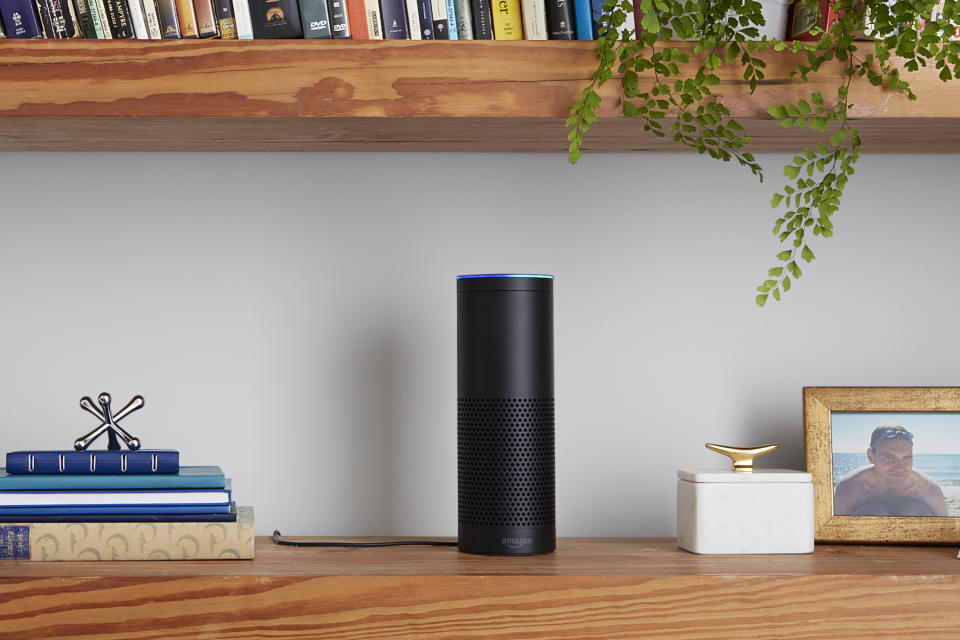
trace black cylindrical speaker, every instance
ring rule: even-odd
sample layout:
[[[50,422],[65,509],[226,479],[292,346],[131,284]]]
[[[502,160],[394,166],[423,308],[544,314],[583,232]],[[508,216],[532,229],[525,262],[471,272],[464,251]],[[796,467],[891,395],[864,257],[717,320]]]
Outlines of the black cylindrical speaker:
[[[458,531],[459,549],[463,552],[494,555],[523,555],[553,552],[556,545],[555,518],[555,453],[553,326],[553,276],[508,274],[458,276],[457,285],[458,349]]]

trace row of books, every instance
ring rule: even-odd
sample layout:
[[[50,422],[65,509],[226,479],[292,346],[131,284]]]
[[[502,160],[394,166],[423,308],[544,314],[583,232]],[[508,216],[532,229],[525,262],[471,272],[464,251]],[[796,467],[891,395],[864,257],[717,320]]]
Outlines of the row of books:
[[[0,559],[25,559],[39,561],[117,560],[204,560],[251,559],[254,554],[254,527],[252,507],[236,507],[230,481],[217,466],[180,466],[178,452],[167,450],[144,451],[100,451],[8,452],[6,468],[0,469]]]
[[[595,39],[605,0],[0,0],[0,33],[13,38],[171,39],[190,38],[256,39],[297,38],[452,40],[494,39],[501,40],[590,40]]]

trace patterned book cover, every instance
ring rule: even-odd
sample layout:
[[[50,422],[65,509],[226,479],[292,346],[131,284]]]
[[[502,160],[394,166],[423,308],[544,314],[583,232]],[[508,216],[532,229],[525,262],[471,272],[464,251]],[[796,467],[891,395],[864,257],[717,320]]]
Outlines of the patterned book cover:
[[[238,39],[236,18],[233,6],[232,0],[214,0],[214,7],[219,29],[221,39],[227,40]]]
[[[463,40],[474,40],[472,8],[470,0],[455,0],[458,35],[458,39]]]
[[[77,27],[72,5],[69,0],[37,0],[37,5],[45,38],[52,39],[68,39],[81,37],[81,33]]]
[[[34,561],[92,561],[214,560],[252,559],[254,555],[254,523],[252,507],[238,507],[237,522],[206,522],[158,523],[148,522],[64,523],[27,523],[0,525],[0,559],[28,559]]]
[[[31,0],[0,0],[0,17],[6,29],[6,35],[10,38],[42,38],[42,29]]]
[[[492,0],[492,18],[495,40],[518,40],[523,39],[523,27],[520,0]]]

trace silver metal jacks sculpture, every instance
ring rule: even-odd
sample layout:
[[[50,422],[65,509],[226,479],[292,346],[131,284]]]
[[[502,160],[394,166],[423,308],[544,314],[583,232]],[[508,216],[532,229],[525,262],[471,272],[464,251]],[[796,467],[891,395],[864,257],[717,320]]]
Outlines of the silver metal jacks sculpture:
[[[111,396],[107,393],[103,393],[98,396],[99,409],[88,396],[84,396],[80,401],[81,408],[98,418],[102,422],[99,426],[89,433],[75,441],[74,446],[76,450],[86,450],[90,444],[105,432],[109,435],[108,450],[114,450],[122,449],[117,437],[121,438],[130,450],[138,450],[141,446],[140,440],[127,432],[116,423],[144,406],[144,400],[142,396],[137,395],[124,407],[117,414],[112,414],[111,407]]]

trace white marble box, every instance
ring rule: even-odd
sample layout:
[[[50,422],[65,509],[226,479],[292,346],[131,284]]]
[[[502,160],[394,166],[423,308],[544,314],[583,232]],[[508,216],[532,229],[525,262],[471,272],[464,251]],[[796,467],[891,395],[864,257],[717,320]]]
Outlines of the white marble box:
[[[811,553],[814,549],[813,488],[811,474],[797,471],[757,469],[751,473],[721,472],[695,472],[679,471],[677,511],[678,546],[691,552],[703,554],[768,554]]]

